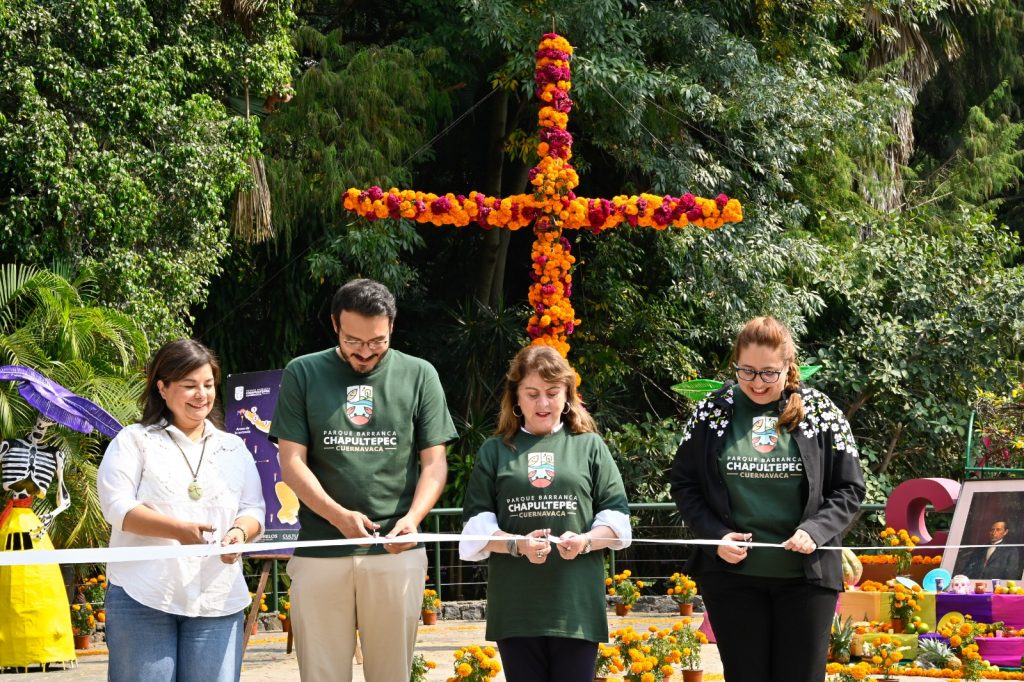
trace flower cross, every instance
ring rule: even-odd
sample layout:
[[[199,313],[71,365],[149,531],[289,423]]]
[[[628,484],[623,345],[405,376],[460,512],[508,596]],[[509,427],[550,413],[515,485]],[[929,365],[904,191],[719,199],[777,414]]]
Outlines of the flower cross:
[[[526,327],[533,344],[551,345],[566,357],[569,350],[567,338],[580,323],[571,304],[573,258],[568,240],[562,236],[563,229],[589,229],[595,233],[624,224],[662,230],[671,227],[681,228],[691,225],[711,229],[743,220],[740,203],[722,194],[712,200],[686,193],[678,197],[647,194],[615,197],[611,199],[578,197],[574,191],[579,179],[570,162],[572,137],[566,128],[573,103],[569,96],[571,83],[569,63],[573,49],[566,39],[554,33],[545,34],[536,51],[535,92],[542,104],[539,113],[540,140],[537,150],[540,162],[528,172],[533,193],[494,198],[474,191],[466,195],[449,193],[442,196],[413,190],[390,189],[386,192],[375,186],[365,190],[349,188],[344,195],[343,207],[370,220],[407,218],[419,222],[462,227],[474,222],[487,230],[496,227],[517,230],[532,223],[535,236],[529,300],[534,312]]]

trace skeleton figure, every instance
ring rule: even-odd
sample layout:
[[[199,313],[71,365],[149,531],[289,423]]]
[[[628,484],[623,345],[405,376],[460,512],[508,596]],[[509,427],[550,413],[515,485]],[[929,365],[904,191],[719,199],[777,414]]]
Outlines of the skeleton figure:
[[[48,427],[59,425],[84,433],[97,430],[112,437],[121,428],[117,420],[91,401],[75,394],[31,368],[6,364],[0,367],[0,381],[16,381],[18,395],[40,415],[27,438],[13,438],[0,442],[0,498],[9,497],[0,511],[0,551],[54,550],[46,529],[71,502],[63,477],[66,454],[44,442]],[[67,594],[58,564],[38,564],[0,566],[0,601],[5,616],[0,619],[0,668],[18,669],[74,661],[75,653]],[[32,499],[44,497],[55,478],[58,486],[55,509],[39,518],[32,510]]]
[[[0,478],[3,490],[12,492],[14,499],[26,499],[33,496],[43,498],[56,475],[58,484],[57,507],[41,517],[42,526],[50,526],[56,517],[70,506],[70,496],[64,482],[63,475],[65,456],[61,450],[43,447],[43,440],[48,429],[54,422],[40,416],[27,440],[13,439],[0,442]]]

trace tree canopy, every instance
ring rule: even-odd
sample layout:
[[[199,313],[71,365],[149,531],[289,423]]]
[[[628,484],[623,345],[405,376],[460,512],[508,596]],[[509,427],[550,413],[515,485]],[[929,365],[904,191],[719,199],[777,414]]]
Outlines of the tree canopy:
[[[191,330],[218,350],[228,372],[265,369],[333,342],[326,311],[331,293],[350,276],[378,277],[400,295],[394,345],[430,359],[439,369],[463,438],[453,447],[450,504],[462,501],[458,482],[493,423],[504,367],[525,338],[530,234],[474,228],[436,228],[399,220],[368,223],[341,210],[346,187],[401,186],[436,192],[508,194],[525,192],[537,142],[533,51],[541,34],[555,29],[574,45],[571,133],[581,192],[594,197],[630,193],[729,195],[744,202],[745,221],[715,232],[620,230],[570,235],[576,256],[572,301],[582,322],[570,339],[585,398],[616,451],[635,499],[665,496],[664,470],[691,405],[668,387],[693,377],[726,378],[732,337],[745,320],[760,313],[779,316],[795,330],[805,359],[824,366],[814,379],[851,417],[875,501],[906,475],[961,474],[966,418],[978,389],[1001,391],[1022,380],[1024,328],[1020,198],[1023,12],[1010,0],[936,0],[932,2],[700,3],[672,0],[452,0],[381,3],[353,0],[247,3],[98,2],[35,3],[16,0],[0,9],[0,50],[11,77],[0,88],[0,252],[5,259],[46,264],[56,257],[91,267],[101,285],[99,299],[135,318],[154,339]],[[264,162],[276,237],[259,245],[232,236],[226,221],[228,199],[249,184],[251,157]],[[285,98],[269,111],[258,106],[267,92]],[[230,107],[249,92],[252,115]]]

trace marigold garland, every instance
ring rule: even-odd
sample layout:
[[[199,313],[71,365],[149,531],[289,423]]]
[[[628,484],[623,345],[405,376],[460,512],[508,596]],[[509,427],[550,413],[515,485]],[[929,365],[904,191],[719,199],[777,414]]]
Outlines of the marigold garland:
[[[624,224],[663,230],[669,227],[683,228],[691,225],[714,230],[726,223],[740,222],[743,218],[741,203],[722,194],[712,200],[687,193],[678,197],[647,194],[600,199],[577,197],[574,191],[580,181],[572,165],[572,135],[566,130],[572,106],[570,61],[574,49],[565,38],[553,33],[545,33],[536,50],[535,93],[541,104],[538,114],[539,140],[537,147],[539,162],[528,173],[533,192],[498,198],[472,191],[468,195],[448,193],[444,195],[392,188],[385,192],[378,185],[365,190],[350,188],[344,193],[343,206],[369,220],[406,218],[417,222],[464,227],[473,223],[487,229],[496,227],[516,230],[534,223],[533,269],[529,300],[534,312],[526,327],[534,345],[550,345],[565,357],[569,350],[567,338],[580,323],[570,303],[573,259],[568,240],[562,236],[562,229],[588,229],[595,233]]]

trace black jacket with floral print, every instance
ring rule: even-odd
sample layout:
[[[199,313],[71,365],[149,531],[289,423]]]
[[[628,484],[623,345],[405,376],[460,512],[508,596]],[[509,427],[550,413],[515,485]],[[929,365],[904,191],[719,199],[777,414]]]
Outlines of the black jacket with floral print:
[[[857,513],[865,491],[856,445],[845,417],[829,398],[815,389],[800,387],[799,391],[803,401],[805,414],[792,435],[798,447],[808,485],[808,495],[799,528],[806,532],[819,548],[841,546],[841,535]],[[731,382],[701,400],[686,427],[671,469],[670,491],[684,521],[700,539],[720,539],[731,532],[744,532],[733,526],[727,489],[718,465],[734,409],[733,392],[741,389]],[[804,557],[804,570],[808,582],[837,590],[842,589],[841,553],[837,550],[818,550]],[[686,569],[694,576],[707,571],[727,571],[731,565],[717,557],[717,546],[700,546],[691,557]],[[791,393],[786,390],[779,402],[780,415]]]

